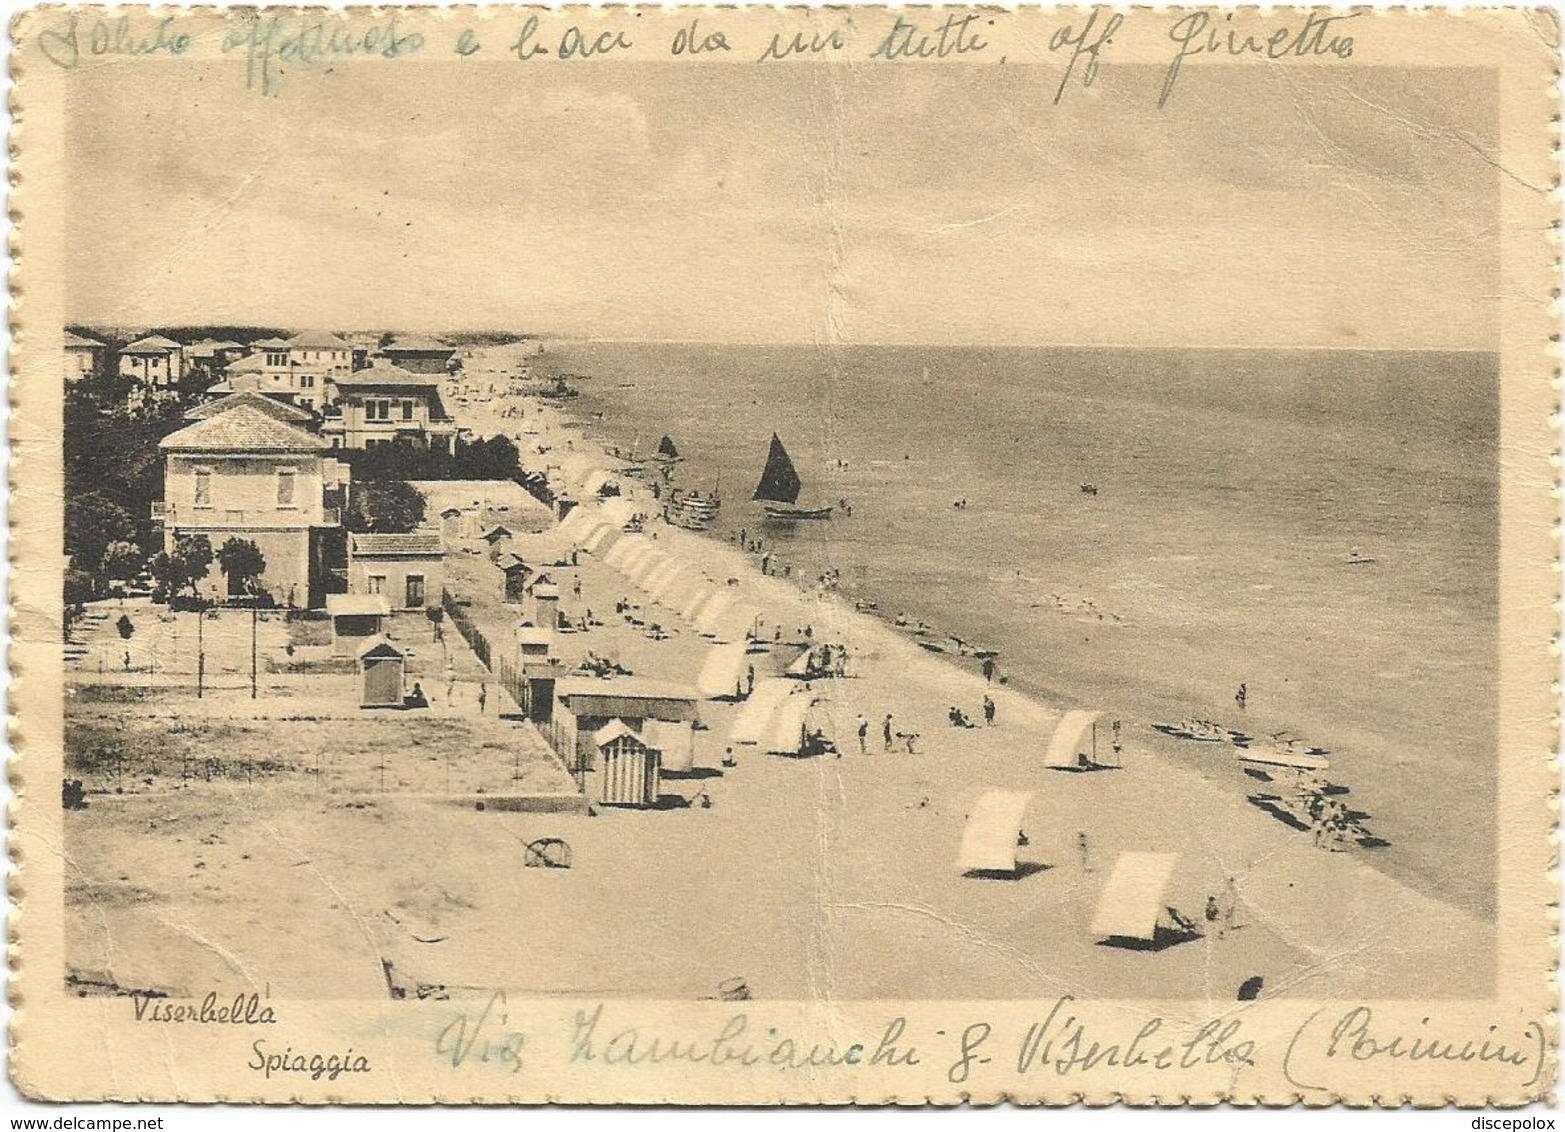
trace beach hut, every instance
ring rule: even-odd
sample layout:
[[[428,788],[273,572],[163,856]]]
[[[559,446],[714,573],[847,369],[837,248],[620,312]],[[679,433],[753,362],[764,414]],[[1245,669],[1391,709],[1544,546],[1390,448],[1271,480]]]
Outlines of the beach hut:
[[[665,774],[687,774],[694,769],[694,730],[692,721],[670,721],[650,719],[643,724],[642,735],[646,742],[661,752],[661,771]]]
[[[379,594],[331,594],[326,596],[326,610],[332,626],[333,655],[353,658],[367,639],[378,638],[383,634],[386,620],[391,612],[388,598]]]
[[[593,742],[597,751],[599,778],[599,799],[602,804],[645,808],[655,804],[660,794],[660,768],[661,752],[617,717],[593,733]]]
[[[403,652],[384,638],[371,638],[361,645],[356,656],[359,681],[361,708],[402,707],[404,700],[405,658]]]
[[[1078,769],[1099,765],[1096,738],[1096,723],[1102,712],[1081,710],[1066,711],[1058,722],[1051,737],[1045,757],[1045,766],[1056,769]]]
[[[1140,852],[1125,852],[1118,856],[1100,896],[1090,929],[1094,936],[1109,939],[1152,942],[1157,939],[1160,919],[1166,910],[1166,891],[1177,860],[1176,854]]]
[[[636,677],[617,678],[606,680],[582,677],[562,677],[555,683],[555,701],[551,715],[548,739],[573,770],[589,768],[597,755],[592,740],[593,732],[618,718],[636,731],[649,720],[693,722],[699,719],[698,701],[692,689]]]
[[[767,726],[766,737],[761,747],[766,753],[795,756],[805,754],[809,733],[810,715],[818,700],[810,695],[798,695],[784,698],[776,707]],[[822,734],[823,739],[830,738]]]
[[[1015,877],[1019,871],[1017,850],[1025,813],[1034,795],[1030,792],[991,791],[979,796],[967,818],[958,854],[957,868],[962,875],[1001,875]]]
[[[747,655],[747,642],[741,641],[708,648],[697,682],[697,690],[702,697],[708,699],[740,699],[744,696],[748,662]]]
[[[505,603],[516,604],[521,603],[524,599],[527,583],[534,571],[520,556],[513,553],[502,556],[496,563],[504,575],[503,599]]]
[[[463,513],[459,508],[451,506],[439,511],[441,533],[446,542],[454,542],[460,537],[463,523]]]
[[[495,525],[483,533],[482,538],[488,545],[488,554],[492,561],[497,561],[502,555],[510,550],[514,539],[513,532],[503,525]]]
[[[768,737],[768,728],[780,705],[799,688],[793,681],[773,677],[760,679],[735,719],[728,736],[728,743],[736,745],[759,744]]]

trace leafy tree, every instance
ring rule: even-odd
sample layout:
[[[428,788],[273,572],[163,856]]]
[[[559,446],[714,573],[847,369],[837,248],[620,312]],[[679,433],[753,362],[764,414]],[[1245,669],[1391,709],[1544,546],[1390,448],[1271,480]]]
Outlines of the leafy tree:
[[[129,541],[117,541],[109,544],[101,558],[100,573],[102,577],[115,581],[127,580],[135,577],[144,564],[146,557],[138,545]]]
[[[406,533],[414,530],[425,520],[426,502],[422,494],[410,484],[401,480],[373,480],[363,482],[355,486],[350,504],[344,517],[344,525],[348,531],[356,533]]]
[[[173,597],[188,589],[192,597],[199,597],[197,585],[209,572],[214,557],[210,542],[206,535],[178,536],[172,552],[160,552],[149,565],[150,572],[167,596]]]
[[[110,545],[130,542],[136,538],[137,530],[130,513],[103,492],[96,490],[86,490],[79,493],[67,492],[65,506],[65,551],[71,555],[75,567],[93,574],[100,569]]]
[[[217,556],[222,571],[230,579],[230,592],[237,590],[253,595],[259,593],[258,580],[265,570],[266,562],[263,554],[255,542],[231,537],[223,544]]]

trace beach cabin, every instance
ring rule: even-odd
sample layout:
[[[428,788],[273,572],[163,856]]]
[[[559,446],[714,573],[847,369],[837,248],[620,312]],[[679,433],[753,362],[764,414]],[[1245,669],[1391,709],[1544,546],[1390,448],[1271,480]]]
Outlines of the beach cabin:
[[[614,719],[592,734],[592,741],[596,749],[599,777],[599,801],[605,805],[646,808],[655,805],[659,797],[661,752],[621,720]]]
[[[605,680],[576,676],[555,680],[552,713],[546,733],[555,750],[573,771],[592,769],[598,756],[592,735],[616,718],[639,734],[648,720],[693,723],[699,722],[698,701],[693,691],[685,687],[634,677]]]
[[[1052,769],[1082,770],[1111,765],[1105,757],[1100,758],[1097,737],[1097,722],[1102,713],[1096,711],[1072,710],[1066,712],[1056,725],[1045,754],[1045,765]]]
[[[1168,905],[1167,890],[1177,862],[1177,855],[1165,853],[1127,852],[1119,854],[1100,896],[1090,929],[1093,936],[1111,944],[1142,949],[1181,942],[1199,934],[1190,920]]]
[[[513,533],[503,525],[495,525],[481,535],[484,542],[488,544],[488,553],[491,561],[497,561],[502,555],[510,550],[514,539]]]
[[[331,594],[326,596],[326,610],[332,626],[333,655],[343,657],[356,657],[366,640],[382,636],[391,613],[389,602],[383,595],[361,594]]]
[[[500,556],[496,563],[504,574],[503,601],[509,604],[519,604],[524,601],[527,583],[535,571],[523,559],[514,553]]]
[[[455,543],[461,538],[463,525],[463,512],[459,507],[449,506],[439,512],[441,534],[444,540],[451,543]]]
[[[664,774],[688,774],[694,769],[694,727],[691,721],[670,721],[650,719],[643,725],[642,736],[652,746],[661,752],[661,769]]]
[[[361,708],[402,707],[404,700],[405,657],[402,651],[385,639],[368,639],[358,649],[357,660]]]
[[[968,816],[964,828],[957,861],[958,872],[964,876],[1016,878],[1024,871],[1017,854],[1026,811],[1034,795],[1030,792],[989,791],[978,798]]]
[[[759,680],[750,696],[746,700],[735,718],[728,735],[728,743],[735,745],[758,745],[767,739],[771,722],[783,702],[801,687],[796,682],[776,677],[767,677]]]
[[[559,589],[551,582],[539,582],[536,578],[530,588],[532,601],[532,620],[536,625],[553,630],[559,627]]]
[[[703,698],[742,700],[748,693],[747,679],[749,663],[746,641],[741,640],[708,648],[697,681],[697,690]]]

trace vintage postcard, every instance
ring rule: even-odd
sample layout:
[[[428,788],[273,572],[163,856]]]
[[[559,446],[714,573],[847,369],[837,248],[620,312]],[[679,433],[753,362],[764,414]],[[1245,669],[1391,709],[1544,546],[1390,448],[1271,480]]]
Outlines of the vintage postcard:
[[[33,9],[13,23],[12,626],[13,1078],[30,1098],[370,1102],[1528,1104],[1555,1089],[1556,152],[1558,25],[1541,10],[855,8]]]

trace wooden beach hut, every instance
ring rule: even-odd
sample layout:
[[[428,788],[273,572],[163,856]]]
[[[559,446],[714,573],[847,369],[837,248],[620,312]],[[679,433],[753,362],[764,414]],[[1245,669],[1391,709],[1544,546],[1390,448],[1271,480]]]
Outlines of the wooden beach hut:
[[[385,623],[391,612],[388,599],[383,594],[331,594],[326,596],[326,610],[332,626],[333,656],[355,657],[366,640],[381,637],[385,630]]]
[[[496,564],[503,573],[503,601],[509,604],[519,604],[523,602],[526,594],[526,586],[533,573],[533,568],[518,555],[511,553],[501,557]]]
[[[598,753],[599,801],[605,805],[645,808],[655,805],[660,795],[661,752],[617,717],[595,732],[592,739]]]
[[[503,525],[495,525],[483,533],[481,537],[488,546],[488,553],[491,561],[496,561],[505,553],[511,549],[514,539],[513,532]]]
[[[967,818],[958,854],[957,866],[959,873],[965,876],[1017,876],[1020,870],[1017,853],[1025,813],[1033,797],[1033,792],[989,791],[978,797]]]
[[[1095,937],[1113,940],[1155,942],[1158,938],[1161,920],[1168,908],[1166,892],[1177,861],[1177,855],[1168,853],[1124,852],[1119,855],[1100,895],[1090,930]],[[1166,935],[1184,931],[1182,925],[1164,929]]]
[[[1084,769],[1108,764],[1100,761],[1097,747],[1096,724],[1102,713],[1097,711],[1073,710],[1066,712],[1056,725],[1045,754],[1045,766],[1054,769]]]
[[[612,720],[619,719],[636,731],[649,720],[695,723],[699,718],[698,701],[692,688],[635,677],[625,677],[606,680],[574,676],[557,679],[548,735],[551,744],[573,770],[589,769],[597,758],[592,734]]]
[[[402,651],[384,638],[372,638],[361,645],[356,656],[361,708],[402,707],[404,702],[405,657]]]

